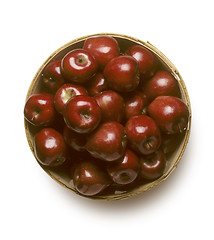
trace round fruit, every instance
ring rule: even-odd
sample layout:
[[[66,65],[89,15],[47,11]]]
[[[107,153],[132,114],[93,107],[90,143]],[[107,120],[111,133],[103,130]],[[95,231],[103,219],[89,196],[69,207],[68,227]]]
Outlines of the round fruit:
[[[72,84],[65,84],[61,86],[56,93],[54,99],[54,104],[56,109],[59,113],[63,114],[66,105],[70,98],[80,95],[84,95],[87,96],[88,94],[86,89],[80,86]]]
[[[122,158],[115,162],[114,162],[108,166],[107,170],[113,181],[118,184],[128,184],[132,182],[137,178],[140,167],[140,163],[138,158],[136,154],[130,150],[128,149],[127,149],[125,154]]]
[[[53,96],[49,94],[45,93],[37,93],[39,94],[34,94],[29,97],[25,105],[24,110],[24,115],[26,120],[32,124],[36,126],[47,126],[51,124],[55,119],[56,113],[54,107],[54,105]]]
[[[137,61],[132,57],[130,56],[120,56],[112,59],[106,66],[104,70],[104,75],[107,80],[109,88],[121,92],[128,92],[132,91],[136,89],[138,85],[140,80],[139,75],[139,69]]]
[[[78,83],[80,84],[86,82],[96,73],[97,67],[97,63],[95,59],[93,58],[89,52],[83,49],[75,49],[66,54],[62,60],[62,72],[66,79],[72,82]]]
[[[165,157],[162,151],[160,150],[153,154],[145,157],[141,157],[141,176],[146,179],[150,180],[154,180],[162,176],[164,172],[166,166],[166,162]]]
[[[91,132],[99,125],[101,118],[101,112],[100,108],[97,103],[94,99],[88,96],[77,96],[75,97],[70,99],[66,106],[64,113],[64,119],[67,126],[74,131],[78,133],[82,133],[83,134]]]
[[[73,179],[74,185],[74,186],[79,193],[86,196],[92,196],[97,194],[104,190],[110,183],[110,181],[106,172],[96,164],[92,161],[85,161],[78,163],[74,171]]]
[[[156,60],[153,54],[148,50],[146,48],[139,45],[132,45],[126,50],[126,54],[127,54],[135,58],[137,61],[139,65],[139,70],[142,77],[146,76],[147,75],[151,76],[153,74],[154,70],[155,67],[156,69]]]
[[[125,106],[125,116],[127,120],[131,117],[134,116],[144,114],[146,113],[146,107],[148,103],[148,99],[146,95],[144,93],[136,91],[130,96],[129,97],[126,101]]]
[[[163,133],[168,134],[182,133],[187,127],[189,116],[189,111],[187,105],[180,99],[176,97],[172,96],[158,96],[148,107],[148,113],[155,121],[156,122]]]
[[[88,83],[87,89],[89,93],[90,96],[95,96],[106,90],[107,90],[108,86],[107,87],[107,82],[102,73],[98,73],[96,74],[92,77]]]
[[[156,97],[161,96],[173,96],[180,97],[181,93],[179,88],[178,83],[176,80],[169,72],[165,71],[158,71],[153,77],[153,78],[148,81],[144,89],[145,94],[147,95],[150,100],[151,101],[155,99]]]
[[[110,121],[114,121],[121,122],[123,118],[124,114],[124,108],[125,106],[123,98],[117,93],[115,91],[109,90],[110,91],[105,91],[98,95],[94,97],[98,104],[101,109],[102,115],[102,121],[105,122]]]
[[[183,132],[182,134],[178,133],[179,134],[170,134],[172,135],[163,134],[162,137],[161,149],[162,149],[164,154],[172,153],[172,152],[176,150],[177,146],[178,147],[182,140],[184,136]]]
[[[62,165],[65,162],[66,158],[66,145],[64,141],[63,137],[60,133],[55,130],[51,128],[44,128],[34,136],[34,149],[35,155],[37,159],[42,165],[51,167],[58,166]]]
[[[86,146],[86,150],[94,157],[102,160],[109,161],[114,161],[120,158],[124,155],[127,143],[127,140],[124,127],[120,124],[117,122],[108,122],[101,124],[89,137]]]
[[[62,84],[64,84],[64,79],[61,73],[61,59],[57,59],[49,63],[44,70],[42,74],[42,82],[45,88],[52,92],[53,93],[55,93]]]
[[[97,37],[91,37],[86,40],[83,48],[91,53],[91,54],[96,60],[100,68],[102,69],[110,60],[119,55],[119,47],[117,42],[113,37],[107,36],[99,36]]]
[[[147,155],[157,151],[160,146],[161,142],[161,135],[159,129],[157,125],[153,119],[145,115],[137,115],[139,116],[134,116],[129,119],[125,127],[129,143],[132,149],[142,154]]]
[[[86,136],[83,134],[79,134],[75,132],[69,128],[65,125],[64,129],[63,130],[63,135],[64,139],[68,146],[69,146],[75,150],[78,151],[83,151],[85,150],[86,140]]]

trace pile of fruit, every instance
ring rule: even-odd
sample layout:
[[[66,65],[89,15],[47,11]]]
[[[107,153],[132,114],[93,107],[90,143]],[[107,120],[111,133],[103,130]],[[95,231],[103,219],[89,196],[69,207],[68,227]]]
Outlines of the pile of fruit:
[[[185,133],[189,119],[189,109],[181,98],[181,92],[177,80],[167,70],[161,61],[150,51],[144,47],[133,43],[125,51],[121,52],[118,42],[115,38],[108,36],[97,36],[86,39],[82,48],[70,50],[63,57],[57,58],[48,63],[43,72],[40,79],[40,90],[27,99],[24,109],[24,116],[34,137],[34,152],[39,164],[54,171],[66,172],[73,183],[74,188],[81,194],[85,196],[102,195],[110,191],[127,191],[145,183],[156,180],[164,174],[168,157],[179,145]]]

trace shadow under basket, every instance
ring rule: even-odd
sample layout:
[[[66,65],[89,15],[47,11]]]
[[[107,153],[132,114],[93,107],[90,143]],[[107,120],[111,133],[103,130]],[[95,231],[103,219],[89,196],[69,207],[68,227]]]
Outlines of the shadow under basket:
[[[191,109],[190,102],[187,90],[184,82],[181,76],[178,71],[175,67],[166,56],[150,43],[148,42],[144,42],[140,40],[126,35],[105,33],[99,33],[101,34],[96,34],[82,37],[74,40],[66,44],[54,52],[42,65],[37,72],[35,76],[30,85],[27,95],[26,101],[30,95],[39,92],[40,86],[39,85],[43,69],[49,64],[52,60],[60,58],[73,49],[82,48],[85,40],[89,37],[97,36],[101,36],[105,35],[114,37],[118,42],[120,47],[121,52],[123,52],[130,46],[134,44],[138,44],[146,48],[152,52],[163,66],[168,71],[173,75],[178,82],[181,92],[181,97],[188,107],[190,112],[189,121],[188,125],[183,138],[180,144],[177,148],[169,157],[167,161],[167,165],[164,173],[161,177],[154,181],[135,186],[128,191],[122,191],[124,190],[114,192],[110,190],[105,192],[101,195],[93,196],[88,198],[99,200],[116,200],[123,199],[140,194],[156,186],[166,179],[173,171],[176,167],[180,160],[184,152],[188,142],[190,133],[191,121]],[[72,179],[67,175],[62,172],[53,170],[45,167],[40,164],[43,169],[50,177],[63,186],[77,194],[79,194],[74,188]],[[33,140],[33,132],[28,122],[25,119],[25,129],[28,142],[31,150],[34,155]]]

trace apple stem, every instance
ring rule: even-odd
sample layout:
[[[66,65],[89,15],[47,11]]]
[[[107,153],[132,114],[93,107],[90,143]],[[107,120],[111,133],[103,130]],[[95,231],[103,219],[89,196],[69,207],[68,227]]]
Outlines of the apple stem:
[[[144,144],[146,145],[144,145],[147,150],[149,150],[153,148],[152,143],[151,145],[151,141],[150,143],[149,141]]]
[[[148,108],[144,107],[141,112],[142,116],[143,115],[147,113],[147,109]]]

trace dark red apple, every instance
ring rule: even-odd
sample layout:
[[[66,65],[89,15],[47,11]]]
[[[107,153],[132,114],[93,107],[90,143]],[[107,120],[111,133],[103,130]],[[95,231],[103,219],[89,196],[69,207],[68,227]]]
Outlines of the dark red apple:
[[[132,91],[136,89],[138,85],[140,80],[139,75],[139,69],[137,61],[133,57],[129,56],[120,56],[112,59],[106,66],[104,70],[104,75],[107,81],[109,88],[121,92],[128,92]]]
[[[144,114],[146,113],[146,107],[149,102],[147,97],[146,94],[145,94],[141,92],[137,91],[135,92],[129,96],[125,103],[125,116],[127,120],[131,117],[134,116]]]
[[[184,136],[183,132],[182,134],[178,133],[179,134],[170,134],[172,135],[163,134],[162,137],[161,149],[162,149],[164,154],[166,154],[174,152],[181,142]]]
[[[132,45],[126,50],[126,54],[127,54],[135,58],[137,61],[139,65],[139,70],[142,78],[150,76],[151,77],[154,72],[156,68],[157,62],[153,53],[144,47],[139,45]]]
[[[67,104],[64,113],[64,118],[65,122],[69,128],[78,133],[84,134],[87,133],[91,132],[97,127],[100,122],[101,118],[101,110],[97,103],[92,97],[86,96],[77,96],[75,97],[70,99]]]
[[[125,127],[129,143],[131,148],[136,151],[142,154],[147,155],[157,151],[160,146],[161,142],[161,136],[160,131],[157,125],[153,119],[145,115],[137,115],[139,116],[134,116],[130,118],[127,122]]]
[[[61,86],[56,93],[54,99],[54,104],[56,109],[59,113],[63,114],[65,107],[69,99],[76,96],[81,95],[87,96],[88,94],[86,89],[81,86],[76,85],[72,84],[65,84]]]
[[[127,143],[127,140],[124,127],[120,124],[120,123],[112,121],[114,122],[107,122],[100,125],[89,137],[86,145],[86,149],[93,157],[107,161],[114,161],[122,157],[123,157]]]
[[[24,111],[24,115],[26,120],[32,124],[36,126],[49,126],[55,119],[56,113],[54,107],[54,105],[53,96],[49,94],[45,93],[37,93],[39,94],[34,94],[29,97],[25,104]]]
[[[105,91],[98,95],[94,97],[98,104],[101,109],[102,115],[102,120],[103,122],[114,121],[121,122],[122,118],[123,120],[125,104],[123,99],[119,94],[114,91],[110,90],[107,91]]]
[[[163,133],[168,134],[182,133],[187,127],[189,116],[189,111],[187,105],[180,99],[176,97],[172,96],[158,96],[148,107],[148,113],[156,122]]]
[[[85,161],[78,163],[74,171],[73,180],[75,189],[81,194],[85,196],[93,196],[101,192],[107,187],[109,186],[111,182],[106,171],[101,167],[97,164],[90,160],[85,160]]]
[[[102,73],[98,73],[94,75],[88,82],[87,89],[90,96],[95,96],[106,90],[107,90],[108,86],[107,87],[107,82]]]
[[[97,61],[100,68],[102,69],[110,60],[119,55],[119,48],[118,43],[113,37],[107,36],[98,36],[94,37],[91,37],[87,39],[86,40],[83,48],[91,53],[91,54]]]
[[[97,67],[97,63],[95,59],[93,58],[89,52],[83,49],[75,49],[66,54],[63,58],[61,67],[63,76],[69,81],[80,84],[86,82],[96,73]]]
[[[66,150],[66,145],[64,141],[63,137],[60,133],[55,130],[51,128],[44,128],[34,136],[34,152],[37,159],[42,165],[52,167],[61,165],[65,162],[66,158],[67,148]]]
[[[138,156],[133,152],[131,150],[127,149],[125,155],[120,159],[116,161],[111,163],[108,167],[107,170],[113,181],[118,184],[128,184],[132,182],[137,178],[140,167],[140,164]]]
[[[160,150],[148,156],[141,157],[140,162],[141,160],[141,176],[146,179],[150,180],[154,180],[162,176],[166,167],[166,160],[164,155],[162,151]]]
[[[78,151],[83,151],[85,150],[85,146],[87,141],[86,135],[82,134],[79,134],[75,132],[69,128],[65,125],[64,129],[63,130],[63,135],[64,139],[68,146],[69,146],[75,150]]]
[[[173,96],[180,97],[181,95],[178,83],[177,81],[169,72],[165,71],[161,70],[163,71],[158,71],[146,84],[145,88],[143,89],[145,93],[151,101],[155,99],[156,97],[161,96]]]
[[[64,84],[64,79],[61,73],[61,59],[56,59],[58,60],[54,60],[47,65],[44,70],[42,74],[42,82],[45,88],[54,93],[57,91],[60,86]]]

